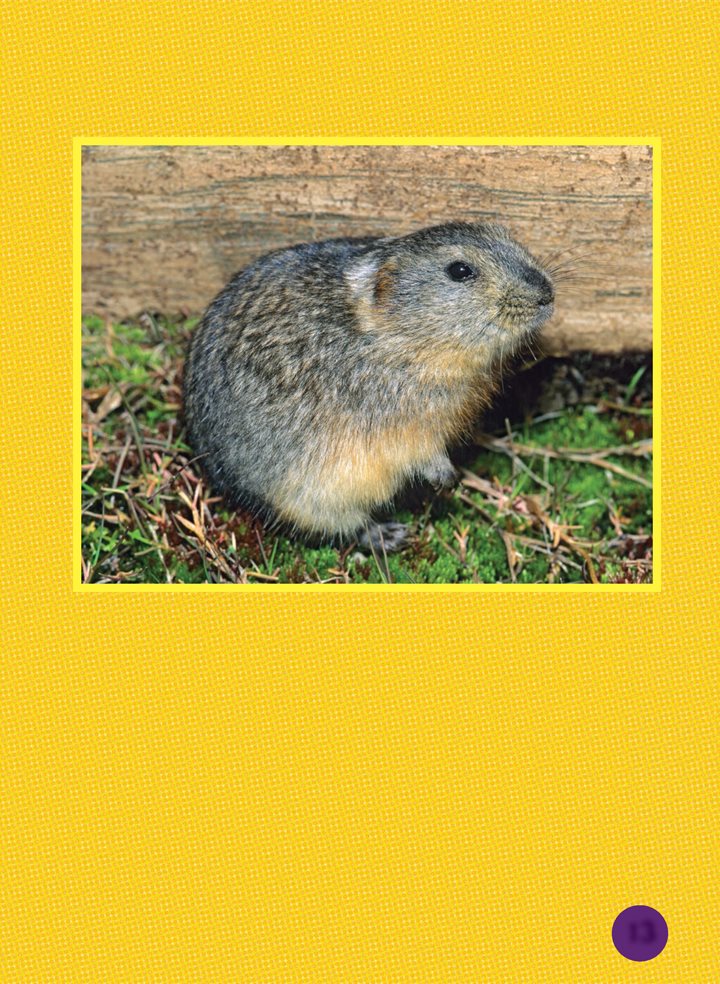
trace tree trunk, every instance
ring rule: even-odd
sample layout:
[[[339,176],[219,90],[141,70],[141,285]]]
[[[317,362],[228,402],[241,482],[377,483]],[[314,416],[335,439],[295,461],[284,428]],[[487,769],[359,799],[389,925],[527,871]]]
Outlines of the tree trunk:
[[[83,311],[118,320],[150,311],[199,315],[233,273],[266,251],[300,242],[349,235],[396,235],[452,219],[501,222],[538,258],[555,256],[573,270],[573,280],[558,284],[556,314],[544,332],[545,350],[557,354],[582,349],[611,353],[652,348],[652,149],[648,147],[439,147],[435,146],[269,147],[95,147],[84,147],[82,173]]]

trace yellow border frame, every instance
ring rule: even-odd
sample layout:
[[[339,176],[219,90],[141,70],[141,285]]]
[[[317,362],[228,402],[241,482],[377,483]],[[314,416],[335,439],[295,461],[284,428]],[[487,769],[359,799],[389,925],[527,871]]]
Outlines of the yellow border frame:
[[[661,360],[660,326],[661,322],[661,141],[659,137],[644,138],[590,137],[540,138],[380,138],[356,137],[308,138],[130,137],[77,137],[73,138],[73,456],[73,590],[80,593],[107,592],[231,592],[346,592],[350,591],[379,592],[478,592],[505,591],[514,592],[656,593],[661,590]],[[81,500],[80,489],[82,434],[81,422],[82,360],[82,147],[87,146],[287,146],[650,146],[653,151],[652,179],[653,183],[653,271],[652,278],[653,340],[654,440],[653,463],[653,583],[637,585],[587,584],[550,585],[544,584],[435,584],[431,585],[395,584],[385,585],[351,584],[284,585],[266,584],[235,585],[227,584],[137,584],[129,585],[83,584],[81,580]]]

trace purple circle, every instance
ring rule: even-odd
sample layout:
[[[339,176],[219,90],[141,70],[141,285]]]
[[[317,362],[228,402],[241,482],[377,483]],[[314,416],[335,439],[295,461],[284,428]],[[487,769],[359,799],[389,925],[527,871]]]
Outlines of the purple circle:
[[[663,951],[668,939],[668,927],[664,918],[656,909],[642,905],[637,905],[627,908],[618,915],[612,927],[612,940],[619,953],[628,959],[636,961],[646,961],[654,958]]]

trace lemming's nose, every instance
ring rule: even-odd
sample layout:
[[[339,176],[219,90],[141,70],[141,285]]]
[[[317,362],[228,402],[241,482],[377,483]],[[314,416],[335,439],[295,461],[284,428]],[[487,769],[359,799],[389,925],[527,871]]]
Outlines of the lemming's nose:
[[[552,285],[546,276],[539,270],[529,266],[525,266],[522,272],[523,279],[526,283],[538,289],[539,293],[539,297],[538,302],[543,305],[551,304],[554,299],[554,291]]]

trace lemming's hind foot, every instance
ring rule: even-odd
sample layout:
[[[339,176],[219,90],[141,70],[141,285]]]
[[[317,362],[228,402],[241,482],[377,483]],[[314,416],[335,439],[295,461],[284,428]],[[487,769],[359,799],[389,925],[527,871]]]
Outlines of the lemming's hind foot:
[[[406,543],[409,533],[409,526],[396,522],[376,522],[368,524],[358,535],[358,545],[362,548],[373,550],[382,553],[383,549],[387,553],[398,551]]]

